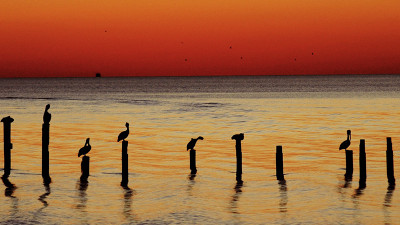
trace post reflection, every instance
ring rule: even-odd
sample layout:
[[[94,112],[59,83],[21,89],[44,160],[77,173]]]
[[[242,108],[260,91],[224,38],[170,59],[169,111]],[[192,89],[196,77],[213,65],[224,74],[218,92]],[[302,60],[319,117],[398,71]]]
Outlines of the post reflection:
[[[76,207],[77,209],[81,209],[82,210],[86,208],[87,199],[87,195],[86,191],[88,187],[88,181],[84,179],[79,179],[76,186],[77,186],[79,201],[79,202]]]
[[[389,185],[387,189],[387,191],[385,196],[384,205],[383,203],[384,207],[390,207],[392,206],[391,201],[392,203],[392,199],[393,193],[395,189],[395,185]]]
[[[132,197],[135,193],[135,191],[127,186],[123,186],[124,192],[124,201],[123,214],[126,220],[130,221],[135,220],[135,217],[133,213],[132,212]]]
[[[189,174],[188,177],[188,182],[187,191],[189,196],[192,196],[192,192],[193,186],[194,188],[196,174]]]
[[[280,197],[279,208],[280,212],[287,212],[287,206],[288,200],[287,191],[287,187],[286,180],[279,180],[279,189]]]
[[[12,187],[7,187],[5,190],[5,197],[6,197],[10,198],[12,203],[11,207],[11,211],[10,218],[14,218],[17,214],[19,210],[18,202],[18,198],[14,196],[14,191],[17,189],[16,186],[13,185]]]
[[[3,183],[7,188],[14,189],[16,188],[14,184],[10,182],[7,176],[2,176],[1,178],[3,182]]]
[[[366,187],[366,183],[365,181],[361,181],[360,179],[359,183],[359,187],[356,189],[355,190],[354,194],[352,196],[353,198],[357,198],[361,196],[362,194],[363,196],[364,190]]]
[[[40,195],[38,200],[43,203],[43,207],[47,207],[48,206],[48,202],[46,200],[47,196],[49,196],[51,192],[50,185],[48,183],[44,183],[45,191],[45,193],[41,194],[43,195]]]
[[[235,192],[232,197],[230,204],[231,212],[234,214],[241,214],[238,211],[238,206],[237,206],[240,196],[242,193],[243,182],[237,182],[234,188]]]
[[[387,191],[384,199],[383,208],[383,212],[384,216],[385,224],[392,224],[391,217],[391,210],[389,209],[392,205],[392,199],[395,188],[395,185],[389,185],[387,189]]]

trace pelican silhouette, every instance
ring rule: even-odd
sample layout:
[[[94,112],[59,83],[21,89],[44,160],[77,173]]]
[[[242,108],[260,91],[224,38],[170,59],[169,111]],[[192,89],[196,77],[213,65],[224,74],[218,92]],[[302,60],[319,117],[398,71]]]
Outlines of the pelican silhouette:
[[[129,124],[127,121],[125,125],[127,129],[127,130],[122,132],[119,134],[117,142],[122,141],[120,140],[126,141],[124,140],[128,137],[129,133]]]
[[[244,134],[242,133],[238,134],[236,134],[231,137],[232,141],[233,139],[238,140],[243,140],[244,138]]]
[[[86,155],[91,149],[91,145],[89,143],[90,138],[87,138],[84,146],[79,150],[78,157],[80,157],[82,155],[86,156]]]
[[[50,107],[50,104],[47,104],[45,110],[43,117],[43,122],[45,123],[49,123],[51,120],[51,115],[48,111]]]
[[[347,130],[347,140],[343,141],[340,146],[339,149],[340,150],[345,149],[346,151],[348,147],[349,147],[351,143],[351,130]]]
[[[198,139],[202,140],[205,139],[201,136],[199,136],[199,137],[195,139],[193,138],[192,137],[190,141],[187,145],[187,151],[190,150],[194,150],[194,146],[196,145],[197,140],[200,140]]]

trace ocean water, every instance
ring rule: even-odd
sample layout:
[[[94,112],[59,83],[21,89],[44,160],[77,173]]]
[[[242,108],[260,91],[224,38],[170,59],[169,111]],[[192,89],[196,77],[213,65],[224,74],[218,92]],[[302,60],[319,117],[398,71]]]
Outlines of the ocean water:
[[[400,218],[400,196],[397,189],[389,189],[386,174],[386,137],[392,137],[394,156],[395,176],[400,174],[400,155],[398,150],[400,142],[400,76],[389,75],[337,76],[264,76],[212,77],[179,77],[73,78],[0,79],[0,117],[11,116],[16,120],[12,123],[12,170],[9,179],[18,188],[10,190],[3,186],[4,194],[0,194],[0,224],[238,224],[397,224]],[[42,116],[46,104],[51,104],[50,143],[50,175],[53,181],[48,187],[43,185],[41,174],[41,136]],[[129,148],[129,188],[121,188],[121,143],[116,142],[118,134],[125,129],[125,122],[130,122]],[[345,153],[338,150],[339,144],[346,139],[347,129],[352,130],[352,143],[350,147],[354,152],[354,172],[352,181],[344,181]],[[76,155],[89,136],[91,141],[90,164],[90,175],[87,186],[79,183],[81,159]],[[245,133],[242,143],[243,161],[243,185],[237,185],[235,178],[236,163],[235,143],[230,137],[237,133]],[[359,188],[358,156],[360,139],[366,139],[367,169],[366,189]],[[185,150],[189,139],[201,135],[205,139],[197,142],[197,176],[189,176],[189,153]],[[275,149],[277,145],[283,145],[285,183],[277,181],[275,175]],[[0,156],[1,169],[4,158]]]

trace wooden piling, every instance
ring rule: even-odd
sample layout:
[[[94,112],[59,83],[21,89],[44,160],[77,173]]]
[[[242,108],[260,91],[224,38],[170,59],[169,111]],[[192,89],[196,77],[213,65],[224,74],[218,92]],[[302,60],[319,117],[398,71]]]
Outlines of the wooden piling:
[[[350,180],[352,179],[353,171],[353,151],[351,150],[345,150],[346,156],[346,170],[345,177],[346,179]]]
[[[80,178],[82,180],[87,180],[87,179],[89,176],[90,157],[87,156],[83,156],[81,164],[81,172],[82,174]]]
[[[241,144],[241,140],[236,139],[236,155],[237,161],[236,178],[237,182],[242,182],[242,157]]]
[[[389,185],[395,185],[394,169],[393,158],[393,154],[391,137],[387,137],[387,145],[386,158],[387,172],[387,176]]]
[[[5,179],[9,177],[11,170],[11,150],[13,147],[11,141],[11,123],[15,120],[9,116],[7,117],[5,117],[0,121],[3,122],[4,132],[4,173],[2,177],[3,178]]]
[[[42,130],[42,176],[45,184],[47,184],[51,182],[51,179],[49,173],[49,132],[50,124],[48,123],[43,123]]]
[[[127,186],[129,181],[128,170],[128,141],[123,140],[122,143],[122,177],[121,186],[125,187],[126,186]]]
[[[360,177],[360,181],[359,179],[360,184],[365,183],[366,181],[367,176],[366,171],[366,159],[365,144],[365,140],[363,139],[360,140],[359,153],[359,163]]]
[[[190,166],[191,174],[195,174],[197,173],[196,162],[196,150],[192,149],[188,152],[190,152]]]
[[[276,146],[276,174],[277,180],[284,180],[283,165],[283,157],[282,146]]]

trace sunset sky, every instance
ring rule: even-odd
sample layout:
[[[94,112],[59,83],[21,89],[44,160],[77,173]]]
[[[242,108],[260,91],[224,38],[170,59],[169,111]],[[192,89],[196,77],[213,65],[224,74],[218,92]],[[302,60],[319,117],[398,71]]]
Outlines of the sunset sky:
[[[395,0],[243,0],[203,0],[199,1],[187,0],[160,1],[146,0],[90,0],[82,1],[60,0],[55,1],[35,0],[0,1],[0,77],[25,77],[92,76],[99,71],[103,76],[206,75],[332,74],[400,74],[400,0]]]

